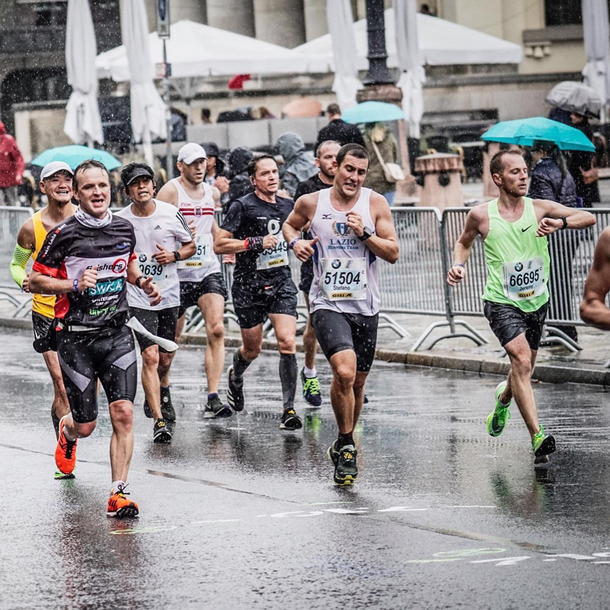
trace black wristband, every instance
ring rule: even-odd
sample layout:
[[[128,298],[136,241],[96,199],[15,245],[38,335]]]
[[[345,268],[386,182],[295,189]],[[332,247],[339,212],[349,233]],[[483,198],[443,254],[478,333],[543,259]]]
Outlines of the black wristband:
[[[568,228],[568,224],[567,219],[565,216],[561,216],[560,218],[563,222],[563,226],[561,228],[562,230]]]
[[[373,235],[365,228],[364,227],[362,236],[357,236],[357,238],[361,241],[365,241],[371,237]]]
[[[144,276],[139,276],[135,279],[134,284],[135,286],[141,289],[141,285],[142,277]]]
[[[173,253],[175,258],[175,262],[177,262],[181,260],[181,256],[179,251],[174,251]]]
[[[263,244],[264,236],[253,236],[246,239],[248,246],[248,251],[258,252],[262,252],[264,249]]]

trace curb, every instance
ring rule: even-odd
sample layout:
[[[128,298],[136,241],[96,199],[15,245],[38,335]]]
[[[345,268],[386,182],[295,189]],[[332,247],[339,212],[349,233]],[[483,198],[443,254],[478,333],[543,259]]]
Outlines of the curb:
[[[402,364],[406,367],[412,366],[456,370],[475,373],[507,376],[510,367],[509,363],[463,356],[450,356],[437,354],[414,352],[396,352],[385,349],[377,349],[376,354],[376,359],[392,363]],[[540,364],[535,367],[533,378],[538,381],[550,383],[564,383],[568,382],[605,386],[610,387],[610,370],[602,370]],[[0,318],[0,327],[23,329],[32,329],[31,317],[22,319],[8,318]],[[202,346],[207,345],[207,339],[204,335],[184,333],[179,343],[187,345]],[[241,339],[237,337],[225,337],[225,346],[235,348],[241,346]],[[264,339],[262,348],[266,350],[275,350],[277,345],[275,340]],[[303,353],[303,344],[297,344],[297,352]]]

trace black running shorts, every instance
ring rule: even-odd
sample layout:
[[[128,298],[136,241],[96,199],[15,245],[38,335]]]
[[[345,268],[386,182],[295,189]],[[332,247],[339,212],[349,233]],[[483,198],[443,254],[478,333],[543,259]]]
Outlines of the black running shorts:
[[[137,384],[137,358],[133,336],[131,329],[125,326],[115,328],[105,328],[73,333],[66,328],[57,332],[58,354],[63,379],[74,420],[78,423],[87,423],[96,420],[98,415],[97,392],[97,378],[101,381],[109,404],[119,400],[134,401]]]
[[[297,317],[297,289],[291,279],[283,279],[272,286],[251,287],[245,288],[235,281],[232,288],[233,306],[240,328],[245,329],[253,328],[265,322],[269,314],[283,314]]]
[[[319,344],[328,360],[335,354],[341,351],[350,350],[356,352],[357,362],[357,371],[366,372],[370,371],[375,356],[378,322],[378,315],[366,316],[359,314],[341,313],[324,309],[319,309],[311,314],[311,322]]]
[[[182,316],[188,308],[198,304],[199,298],[204,295],[212,293],[221,295],[226,301],[228,294],[226,284],[224,279],[221,273],[214,273],[207,276],[200,282],[180,282],[180,305],[179,316]]]
[[[175,340],[177,322],[178,320],[179,306],[157,310],[151,310],[140,308],[129,308],[129,313],[131,317],[137,318],[144,328],[156,336],[173,341]],[[141,334],[136,331],[135,333],[141,352],[150,347],[157,344],[150,339]],[[159,346],[159,352],[169,353],[165,349]]]
[[[54,318],[47,317],[37,312],[32,312],[32,318],[34,338],[33,347],[36,352],[42,354],[49,351],[56,351],[55,329]]]
[[[310,291],[313,280],[314,274],[313,261],[310,257],[306,262],[302,263],[300,275],[299,290],[307,294],[308,295]]]
[[[545,304],[537,310],[527,313],[512,305],[496,303],[485,301],[484,306],[484,314],[488,321],[491,329],[498,339],[503,347],[518,336],[524,333],[531,350],[538,350],[549,305]]]

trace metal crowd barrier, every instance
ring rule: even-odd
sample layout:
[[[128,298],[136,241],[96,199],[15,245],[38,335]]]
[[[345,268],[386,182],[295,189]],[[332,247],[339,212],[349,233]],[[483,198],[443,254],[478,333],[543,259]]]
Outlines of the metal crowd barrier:
[[[27,312],[31,306],[31,298],[26,299],[25,301],[16,299],[13,295],[17,286],[11,276],[10,271],[10,264],[15,247],[18,233],[21,226],[32,214],[31,208],[0,206],[0,301],[7,301],[16,307],[12,317],[16,317]]]

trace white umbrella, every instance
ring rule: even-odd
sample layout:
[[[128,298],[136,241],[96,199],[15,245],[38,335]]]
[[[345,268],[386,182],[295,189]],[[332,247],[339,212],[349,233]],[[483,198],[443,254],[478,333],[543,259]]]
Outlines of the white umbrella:
[[[147,163],[152,166],[153,159],[151,141],[153,137],[165,139],[167,135],[166,128],[166,106],[159,94],[153,82],[154,74],[150,57],[148,25],[144,0],[130,0],[122,4],[121,30],[126,49],[130,75],[131,119],[134,141],[143,141]]]
[[[335,77],[332,89],[335,93],[340,107],[344,110],[357,104],[356,93],[363,86],[358,77],[358,68],[356,62],[356,46],[354,36],[351,4],[349,0],[327,0],[327,16],[329,31],[331,36],[335,70]]]
[[[424,65],[487,64],[520,64],[522,57],[522,46],[443,19],[418,13],[416,17],[421,60]],[[311,72],[333,70],[334,66],[331,36],[327,34],[297,47],[294,51],[306,56],[317,58],[310,66]],[[368,66],[367,24],[365,18],[353,24],[352,29],[354,33],[356,46],[356,63],[358,70],[366,70]],[[390,8],[385,10],[385,25],[388,59],[387,63],[390,68],[399,67],[395,36],[394,9]],[[320,64],[324,65],[320,71]]]
[[[401,75],[397,84],[402,90],[403,95],[402,102],[403,110],[407,116],[410,128],[409,133],[412,138],[420,138],[420,125],[424,110],[423,99],[423,84],[425,80],[425,72],[419,50],[417,23],[417,0],[394,0],[395,18],[395,32],[396,46],[399,66],[401,70]]]
[[[608,6],[606,0],[582,0],[582,10],[585,50],[588,62],[582,72],[585,78],[585,83],[597,92],[602,101],[601,120],[605,123],[605,108],[610,100],[609,28],[608,17]]]
[[[93,142],[103,143],[104,139],[97,98],[98,86],[95,64],[97,52],[94,27],[88,0],[69,0],[67,12],[66,45],[65,49],[68,83],[74,88],[66,107],[66,118],[64,126],[64,131],[74,143],[93,145]]]

